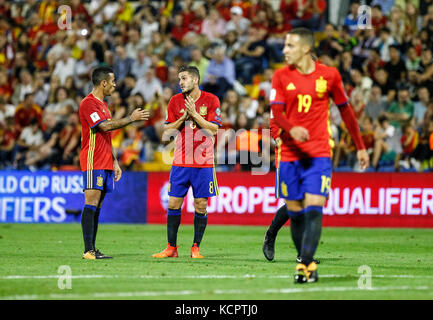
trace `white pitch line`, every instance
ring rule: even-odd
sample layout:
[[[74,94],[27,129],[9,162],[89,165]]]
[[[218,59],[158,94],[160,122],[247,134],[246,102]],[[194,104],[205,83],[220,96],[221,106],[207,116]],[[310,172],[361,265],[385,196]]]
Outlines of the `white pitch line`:
[[[127,278],[136,279],[208,279],[243,279],[258,278],[273,279],[271,278],[280,279],[289,279],[293,278],[293,275],[262,275],[246,274],[244,275],[174,275],[176,276],[168,275],[71,275],[71,279],[105,279],[103,278],[111,279],[116,278],[123,279]],[[34,279],[56,279],[60,277],[64,277],[64,275],[10,275],[8,276],[0,276],[0,280],[11,280]],[[433,275],[372,275],[373,278],[433,278]],[[329,274],[327,275],[320,275],[320,278],[359,278],[359,274],[353,275],[337,275]]]
[[[190,295],[207,295],[212,294],[216,295],[231,294],[251,294],[258,293],[281,294],[312,293],[310,292],[334,292],[357,291],[384,291],[407,290],[414,290],[418,291],[423,290],[431,290],[433,287],[423,286],[389,286],[385,287],[373,287],[370,289],[360,289],[357,287],[322,287],[300,288],[283,288],[252,290],[230,289],[200,290],[163,291],[143,291],[121,292],[99,292],[79,294],[59,294],[37,295],[17,295],[0,297],[0,300],[27,300],[50,299],[82,299],[86,298],[90,299],[95,298],[123,298],[144,297],[167,296],[177,296],[175,297]]]

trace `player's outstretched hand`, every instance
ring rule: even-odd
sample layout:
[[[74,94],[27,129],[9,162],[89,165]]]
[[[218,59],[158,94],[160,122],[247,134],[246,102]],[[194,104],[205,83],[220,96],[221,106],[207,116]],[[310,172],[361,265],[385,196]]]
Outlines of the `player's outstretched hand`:
[[[369,166],[369,156],[366,150],[364,149],[357,151],[357,158],[361,169],[364,170]]]
[[[290,131],[290,136],[291,134],[292,138],[300,142],[305,142],[309,140],[309,133],[307,129],[303,127],[299,126],[294,126]]]
[[[148,110],[144,110],[140,108],[137,108],[131,113],[130,118],[133,121],[143,121],[148,120],[150,115],[150,111]]]

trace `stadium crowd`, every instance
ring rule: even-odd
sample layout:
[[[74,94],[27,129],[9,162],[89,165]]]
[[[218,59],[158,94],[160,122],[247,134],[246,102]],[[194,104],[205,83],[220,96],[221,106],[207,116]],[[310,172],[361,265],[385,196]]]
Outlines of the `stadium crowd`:
[[[140,164],[162,160],[156,156],[165,147],[161,137],[168,102],[173,95],[179,92],[177,69],[184,64],[195,65],[201,72],[201,89],[214,93],[221,100],[221,115],[224,129],[245,129],[245,135],[233,135],[216,143],[216,156],[223,154],[232,139],[254,139],[258,143],[236,144],[236,158],[243,152],[261,153],[262,129],[269,127],[269,97],[273,72],[284,64],[282,50],[286,33],[293,28],[302,26],[316,30],[317,57],[321,62],[338,68],[360,125],[362,136],[371,156],[372,171],[423,171],[432,169],[433,129],[433,4],[427,0],[397,0],[367,1],[371,8],[371,20],[360,26],[358,21],[365,21],[358,16],[359,3],[352,3],[348,13],[337,26],[327,22],[327,2],[323,0],[277,0],[277,6],[269,0],[140,1],[76,0],[63,1],[43,0],[10,1],[0,0],[0,169],[78,169],[81,131],[77,111],[81,101],[92,89],[90,75],[93,68],[101,65],[113,67],[118,88],[108,101],[113,118],[121,118],[138,106],[152,110],[151,120],[113,132],[113,146],[121,164],[126,169],[141,170]],[[330,128],[334,142],[333,162],[335,170],[346,171],[357,170],[355,147],[341,120],[336,105],[330,105]],[[245,165],[218,165],[217,170],[250,170],[253,163]],[[271,167],[275,166],[272,146],[271,151]],[[68,11],[57,10],[62,5],[67,5]]]

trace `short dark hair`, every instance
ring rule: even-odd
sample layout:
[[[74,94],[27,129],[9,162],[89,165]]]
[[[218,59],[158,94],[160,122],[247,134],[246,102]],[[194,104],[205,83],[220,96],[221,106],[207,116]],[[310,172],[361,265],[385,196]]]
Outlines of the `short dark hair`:
[[[314,34],[311,30],[306,28],[300,27],[301,28],[296,28],[290,31],[289,34],[296,35],[297,35],[306,43],[310,46],[312,52],[314,50],[315,44]]]
[[[114,74],[113,69],[109,67],[98,67],[93,70],[91,77],[92,82],[94,86],[97,86],[104,80],[108,81],[109,79],[109,74],[112,73]]]
[[[199,82],[200,82],[200,73],[197,67],[193,66],[181,66],[178,71],[178,75],[179,74],[182,72],[187,72],[191,75],[197,77]]]
[[[385,115],[383,114],[379,116],[378,119],[379,124],[383,124],[383,122],[388,121],[389,121],[388,117]]]

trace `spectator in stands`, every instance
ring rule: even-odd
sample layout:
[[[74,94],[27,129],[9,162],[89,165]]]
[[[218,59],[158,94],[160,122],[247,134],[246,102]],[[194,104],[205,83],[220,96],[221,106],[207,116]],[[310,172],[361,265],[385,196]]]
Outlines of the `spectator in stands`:
[[[291,25],[288,22],[284,21],[284,17],[282,12],[278,11],[274,13],[273,24],[270,28],[268,36],[266,40],[266,44],[267,54],[268,59],[278,63],[283,62],[284,58],[282,53],[284,45],[285,38],[287,34],[291,29]]]
[[[365,116],[360,124],[361,136],[367,151],[370,156],[370,158],[373,153],[375,143],[374,126],[373,121],[369,116]]]
[[[375,34],[374,29],[370,29],[360,30],[357,37],[358,44],[353,48],[354,61],[355,65],[359,68],[363,66],[365,62],[370,56],[370,50],[374,48],[374,45],[377,38]]]
[[[58,147],[62,150],[61,157],[58,164],[63,165],[79,165],[80,140],[81,138],[81,129],[77,113],[73,113],[69,115],[69,116],[65,127],[61,130],[60,135],[58,142]]]
[[[14,158],[14,166],[18,168],[24,168],[24,164],[26,159],[32,157],[34,153],[38,151],[40,147],[43,143],[43,137],[42,132],[39,127],[38,121],[36,118],[32,118],[29,122],[29,125],[23,128],[22,132],[21,132],[17,141]]]
[[[55,65],[55,67],[52,75],[60,77],[60,81],[63,86],[65,82],[65,81],[68,76],[74,75],[75,65],[76,62],[74,58],[72,58],[70,53],[69,51],[65,49],[61,54],[60,58]]]
[[[381,29],[379,33],[379,37],[375,42],[374,46],[378,48],[380,52],[381,58],[383,61],[387,62],[390,60],[389,51],[389,46],[397,44],[395,39],[392,37],[390,29],[387,27],[385,27]]]
[[[343,23],[344,25],[349,27],[349,31],[352,36],[359,28],[358,27],[358,22],[359,18],[358,16],[358,12],[360,5],[360,4],[356,2],[352,2],[351,6],[350,7],[350,12],[345,18]]]
[[[74,81],[75,85],[78,89],[82,89],[85,83],[89,81],[91,77],[91,71],[98,65],[98,61],[96,59],[96,52],[91,49],[87,49],[84,53],[84,59],[77,61],[74,71]]]
[[[137,55],[137,59],[134,60],[132,64],[131,73],[137,79],[141,78],[145,73],[150,66],[151,64],[151,60],[146,54],[146,49],[142,48],[138,50]]]
[[[138,51],[145,49],[145,45],[142,41],[140,37],[140,33],[138,29],[134,28],[131,28],[128,32],[128,42],[125,47],[126,53],[127,56],[134,60],[136,60],[137,59]]]
[[[420,168],[420,164],[414,157],[414,152],[418,144],[419,140],[419,135],[416,129],[415,130],[415,125],[411,122],[404,125],[402,129],[403,134],[401,138],[402,150],[402,154],[400,157],[399,166],[408,169],[412,166],[418,172]]]
[[[338,43],[342,49],[343,52],[351,52],[351,50],[358,44],[357,39],[350,34],[350,30],[348,26],[344,25],[339,28],[338,40],[337,38]]]
[[[7,70],[8,69],[0,68],[0,96],[4,98],[9,100],[12,95],[14,92],[11,85],[8,80],[8,74]],[[16,87],[15,91],[17,89]]]
[[[385,15],[383,15],[382,8],[383,7],[379,4],[372,6],[372,12],[371,10],[372,16],[371,20],[372,24],[372,25],[376,34],[378,34],[380,29],[381,29],[387,25],[387,19]]]
[[[46,114],[53,114],[55,117],[57,122],[66,123],[69,114],[73,113],[78,111],[78,106],[72,98],[68,98],[67,91],[65,87],[61,86],[56,89],[54,102],[47,105],[43,112]]]
[[[184,37],[189,30],[189,29],[184,20],[184,16],[181,12],[174,14],[173,25],[171,29],[171,36],[177,43],[181,43]]]
[[[248,38],[242,45],[238,50],[241,55],[235,62],[237,78],[241,78],[240,82],[246,84],[251,84],[254,74],[261,72],[263,69],[265,57],[265,47],[266,45],[264,41],[260,36],[257,29],[251,27],[248,34]]]
[[[368,74],[371,79],[375,81],[376,81],[375,74],[377,69],[385,67],[385,63],[382,59],[381,61],[380,53],[379,49],[375,48],[373,48],[369,50],[369,58],[364,62],[363,69],[364,73]]]
[[[135,19],[137,24],[140,25],[141,43],[146,46],[151,42],[151,37],[152,33],[158,31],[159,27],[159,22],[158,24],[156,10],[151,5],[147,4],[143,5],[138,14],[136,12]],[[137,10],[141,7],[139,6]],[[145,0],[143,1],[149,1]]]
[[[131,73],[134,60],[132,58],[128,57],[125,49],[121,46],[117,46],[115,50],[116,54],[115,55],[115,62],[113,68],[117,83],[121,83],[122,82],[127,74]]]
[[[353,86],[354,87],[350,95],[351,98],[356,95],[358,95],[359,96],[355,98],[356,101],[365,107],[365,104],[369,97],[371,88],[373,83],[373,82],[369,77],[363,76],[362,71],[356,68],[352,70],[351,74],[351,78]]]
[[[428,106],[430,103],[430,93],[426,87],[420,87],[417,92],[418,100],[418,101],[414,103],[414,110],[413,114],[416,126],[421,128],[424,124],[425,114],[426,116]]]
[[[14,121],[16,128],[18,134],[20,134],[23,129],[31,124],[34,119],[40,124],[42,119],[42,111],[40,107],[34,103],[34,97],[32,93],[27,93],[23,102],[17,106],[14,117]]]
[[[405,81],[406,79],[406,68],[405,64],[401,58],[398,46],[393,45],[389,47],[389,52],[390,60],[385,64],[384,69],[388,72],[388,76],[397,84],[398,84]]]
[[[232,90],[228,90],[224,99],[222,103],[221,104],[221,111],[227,115],[227,119],[230,124],[233,125],[235,124],[236,118],[237,115],[239,110],[240,98],[236,92],[236,91]]]
[[[341,59],[340,59],[338,68],[344,83],[350,83],[351,81],[351,74],[353,67],[353,57],[351,51],[346,51],[341,54]]]
[[[36,166],[41,167],[45,164],[58,163],[59,156],[61,155],[61,150],[57,146],[60,133],[64,124],[56,121],[55,115],[50,113],[46,113],[43,118],[43,125],[45,128],[42,134],[42,142],[38,149],[34,150],[34,152],[28,154],[25,161],[25,166]]]
[[[214,94],[222,101],[224,98],[227,91],[233,87],[234,82],[236,79],[235,70],[235,66],[233,61],[225,55],[225,46],[219,46],[214,49],[212,54],[212,58],[207,68],[207,71],[204,77],[203,82],[203,89]]]
[[[236,31],[239,41],[244,41],[247,37],[247,35],[248,29],[251,23],[251,21],[243,16],[243,11],[241,7],[237,6],[233,6],[230,10],[230,20],[227,22],[226,27],[226,32],[232,31]]]
[[[131,95],[135,95],[136,93],[140,93],[146,102],[152,102],[156,98],[156,94],[162,94],[162,85],[160,80],[156,77],[155,72],[155,68],[152,66],[148,68],[148,69],[143,77],[137,80],[136,86],[134,88],[131,92]],[[142,105],[138,107],[144,107]]]
[[[165,45],[164,50],[164,61],[166,62],[167,66],[172,66],[177,56],[181,56],[182,55],[182,51],[178,45],[177,46],[177,41],[171,38],[166,38],[164,42]],[[186,54],[189,58],[189,53],[184,52],[184,54]]]
[[[327,55],[334,59],[337,55],[343,51],[343,47],[338,43],[338,40],[336,36],[336,30],[333,24],[328,22],[325,26],[324,31],[324,37],[319,43],[318,49],[317,50],[319,55]]]
[[[211,8],[206,18],[203,20],[201,33],[208,39],[210,43],[215,43],[213,42],[221,43],[223,37],[226,33],[226,22],[221,16],[219,12],[216,8]]]
[[[421,60],[419,66],[417,70],[417,81],[419,86],[424,86],[428,88],[429,88],[430,94],[431,96],[433,93],[433,59],[432,52],[430,48],[424,48],[421,55]]]
[[[418,69],[420,62],[420,58],[417,56],[416,49],[414,46],[412,46],[407,49],[407,57],[405,61],[405,64],[406,70],[411,71],[415,71]]]
[[[382,96],[382,92],[380,86],[376,85],[373,85],[371,89],[369,98],[366,105],[365,111],[367,116],[374,122],[378,121],[379,116],[385,112],[387,108],[387,101],[386,97]]]
[[[207,73],[207,71],[210,61],[205,57],[200,49],[196,47],[191,52],[191,56],[192,60],[190,63],[191,66],[193,66],[197,67],[200,73],[200,84],[202,84],[205,77]]]
[[[123,141],[120,148],[120,164],[123,168],[127,169],[131,169],[132,167],[139,159],[140,152],[141,152],[143,147],[143,143],[141,138],[141,134],[138,130],[136,126],[129,126],[125,128],[126,133],[126,137]]]
[[[14,105],[9,104],[5,98],[6,97],[0,96],[0,124],[6,125],[6,119],[11,117],[13,118],[15,113],[15,109],[16,109]]]
[[[385,114],[389,120],[391,125],[396,128],[401,137],[401,129],[402,125],[409,122],[412,118],[414,114],[414,107],[413,103],[410,98],[409,92],[407,87],[402,87],[398,89],[397,97],[397,101],[393,102],[389,107]]]
[[[289,21],[293,28],[302,27],[311,29],[316,30],[320,27],[321,18],[324,11],[326,7],[326,2],[322,0],[302,0],[298,1],[290,0],[280,0],[280,11],[284,14],[286,21]]]
[[[238,40],[237,33],[234,31],[228,31],[224,39],[224,42],[226,46],[226,55],[230,58],[235,61],[240,55],[239,50],[241,46],[241,42]]]
[[[15,86],[15,90],[12,96],[12,101],[14,105],[17,105],[22,102],[27,94],[33,93],[34,90],[32,82],[32,77],[30,73],[27,69],[23,69],[20,73],[19,78],[19,83]]]
[[[381,158],[385,163],[392,162],[394,163],[395,168],[398,168],[398,162],[396,162],[396,155],[401,153],[402,149],[401,146],[400,137],[396,133],[396,129],[390,123],[386,115],[381,115],[378,120],[379,124],[376,128],[375,133],[375,143],[372,162],[372,167],[377,169]]]
[[[11,166],[13,159],[13,151],[15,147],[15,134],[13,117],[8,117],[3,120],[5,121],[0,121],[0,170],[7,167]]]
[[[264,70],[263,77],[262,81],[259,84],[259,95],[263,96],[268,102],[270,99],[270,94],[272,87],[272,79],[274,72],[273,68],[268,68]]]
[[[116,17],[116,13],[119,8],[119,4],[116,2],[111,2],[108,0],[91,0],[89,7],[89,14],[93,17],[95,25],[104,25],[112,21]]]
[[[370,5],[373,6],[375,6],[380,5],[383,13],[384,15],[388,15],[390,12],[395,3],[395,0],[373,0]]]
[[[396,95],[396,86],[394,82],[389,78],[387,71],[383,68],[380,68],[376,70],[375,75],[375,85],[379,86],[381,89],[382,95],[387,97],[387,100],[389,103],[393,102]]]
[[[399,5],[394,5],[391,10],[387,24],[387,26],[389,29],[391,33],[391,35],[399,44],[403,43],[405,37],[406,27],[407,27],[404,13]]]

